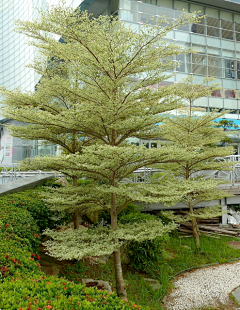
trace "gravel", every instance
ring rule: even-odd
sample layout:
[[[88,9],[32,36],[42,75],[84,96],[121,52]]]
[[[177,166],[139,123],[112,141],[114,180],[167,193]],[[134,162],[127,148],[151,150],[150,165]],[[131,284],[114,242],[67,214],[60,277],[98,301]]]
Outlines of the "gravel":
[[[203,307],[212,306],[220,303],[225,305],[229,300],[229,295],[234,289],[240,285],[240,261],[233,263],[213,266],[195,270],[191,272],[187,272],[177,278],[174,282],[175,289],[168,295],[164,304],[167,310],[185,310],[198,309]]]

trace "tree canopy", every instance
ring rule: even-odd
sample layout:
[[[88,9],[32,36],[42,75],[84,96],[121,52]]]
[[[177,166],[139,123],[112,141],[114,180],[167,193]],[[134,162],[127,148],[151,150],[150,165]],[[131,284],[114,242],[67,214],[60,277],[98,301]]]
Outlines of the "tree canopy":
[[[92,236],[92,240],[96,240],[95,231],[89,230],[86,240],[80,239],[78,230],[71,232],[71,237],[76,243],[71,251],[67,231],[63,235],[49,232],[53,239],[48,244],[50,253],[60,258],[66,257],[66,250],[69,258],[81,257],[82,242],[84,242],[84,251],[90,254],[92,245],[95,255],[101,254],[103,250],[114,253],[116,283],[118,295],[126,298],[126,291],[122,274],[120,248],[122,242],[141,235],[138,240],[151,239],[155,236],[162,235],[177,226],[163,225],[159,220],[158,227],[154,223],[146,224],[144,230],[142,224],[131,229],[118,226],[118,214],[132,201],[161,202],[172,204],[188,193],[189,188],[169,176],[153,184],[125,184],[121,181],[136,169],[144,166],[180,160],[189,156],[184,149],[166,146],[155,150],[129,145],[128,141],[129,137],[146,138],[158,138],[162,131],[158,124],[164,120],[163,113],[182,106],[183,102],[177,88],[167,87],[160,87],[160,83],[170,77],[176,64],[172,56],[188,52],[164,39],[167,33],[185,23],[190,23],[197,19],[193,14],[183,14],[179,20],[170,21],[160,17],[153,25],[142,25],[139,33],[120,21],[110,16],[102,16],[95,18],[86,12],[77,11],[61,6],[52,7],[34,22],[18,22],[18,31],[27,35],[30,39],[30,44],[38,48],[40,57],[30,66],[42,76],[34,92],[22,93],[18,90],[12,91],[2,88],[3,102],[3,112],[5,116],[31,125],[10,127],[14,135],[24,138],[41,138],[62,145],[69,153],[58,157],[36,158],[30,163],[30,167],[53,168],[73,177],[83,176],[104,181],[104,186],[99,186],[98,181],[85,188],[86,192],[76,189],[58,190],[52,201],[62,209],[64,204],[59,203],[59,195],[66,197],[71,191],[73,210],[78,206],[81,210],[89,203],[89,199],[103,201],[103,205],[108,207],[111,217],[111,224],[105,237],[110,236],[111,242],[99,237],[97,247],[94,242],[87,242],[87,237]],[[100,204],[92,201],[91,206],[95,204],[98,208]],[[64,206],[69,209],[71,201]],[[62,39],[56,40],[56,35]],[[77,246],[78,250],[77,256],[75,250]]]

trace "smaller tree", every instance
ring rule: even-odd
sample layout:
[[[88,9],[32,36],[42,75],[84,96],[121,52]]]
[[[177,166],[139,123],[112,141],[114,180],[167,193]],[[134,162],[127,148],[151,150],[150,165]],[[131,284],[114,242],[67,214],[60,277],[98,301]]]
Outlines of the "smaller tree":
[[[233,122],[235,121],[224,119],[223,119],[218,122],[217,123],[216,127],[221,128],[223,128],[224,131],[232,130],[236,130],[240,128],[239,127],[238,125]]]
[[[180,116],[172,116],[166,117],[161,126],[162,130],[162,137],[179,148],[180,151],[185,150],[186,154],[191,155],[184,160],[162,166],[160,167],[174,175],[180,182],[184,182],[190,190],[181,201],[188,206],[188,211],[184,217],[177,217],[172,215],[174,213],[162,212],[167,216],[180,222],[191,221],[193,233],[197,247],[200,248],[200,234],[197,220],[201,218],[210,218],[221,214],[220,206],[210,207],[206,207],[203,209],[194,209],[199,202],[206,201],[206,202],[225,197],[231,196],[224,191],[216,188],[222,181],[211,178],[206,178],[209,171],[231,169],[231,163],[223,161],[219,162],[215,161],[215,157],[223,157],[233,154],[233,148],[229,146],[227,147],[217,147],[217,143],[224,140],[226,133],[222,128],[216,128],[214,120],[220,116],[219,113],[207,113],[195,108],[194,107],[194,101],[204,96],[209,96],[212,91],[216,89],[216,85],[210,86],[204,85],[210,81],[206,79],[201,85],[194,84],[192,78],[188,78],[181,85],[180,95],[186,102],[186,107],[180,111]],[[179,87],[177,84],[172,87]]]

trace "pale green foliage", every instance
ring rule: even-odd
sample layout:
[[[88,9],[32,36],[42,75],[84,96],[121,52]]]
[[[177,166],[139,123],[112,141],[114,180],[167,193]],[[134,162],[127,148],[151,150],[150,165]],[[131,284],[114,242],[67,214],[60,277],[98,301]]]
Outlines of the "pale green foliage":
[[[194,108],[194,100],[204,96],[209,96],[215,87],[205,85],[206,81],[200,85],[194,84],[193,78],[189,78],[183,83],[179,95],[186,101],[187,105],[185,109],[180,109],[181,116],[172,116],[165,119],[160,127],[162,128],[162,136],[171,143],[178,147],[179,150],[184,150],[186,154],[185,160],[177,161],[173,163],[161,165],[162,170],[170,172],[181,182],[189,185],[190,191],[180,200],[189,207],[189,212],[182,219],[174,218],[180,221],[192,221],[193,226],[196,228],[196,222],[193,223],[193,219],[207,218],[219,216],[221,213],[217,207],[213,208],[207,207],[200,210],[192,209],[200,202],[213,200],[231,196],[231,195],[216,187],[224,181],[213,179],[205,179],[209,172],[221,170],[230,170],[232,166],[232,162],[222,161],[216,161],[216,157],[222,157],[230,155],[234,152],[232,147],[217,147],[217,144],[226,138],[226,133],[221,129],[216,127],[213,121],[222,115],[218,113],[210,113],[202,112]],[[173,214],[169,213],[169,217],[173,220]],[[173,88],[177,87],[174,84]]]
[[[211,206],[213,207],[202,208],[195,210],[196,211],[192,214],[187,211],[182,215],[176,215],[175,216],[174,211],[161,211],[161,214],[165,217],[177,223],[182,223],[189,222],[193,219],[191,218],[202,219],[207,219],[222,215],[222,210],[220,206]]]
[[[84,12],[76,12],[69,8],[58,6],[46,12],[35,22],[18,22],[18,30],[31,38],[30,44],[37,47],[42,56],[30,66],[43,77],[38,84],[36,92],[24,94],[18,91],[9,91],[2,88],[3,102],[3,113],[7,117],[31,124],[30,138],[36,137],[39,130],[42,138],[61,145],[68,150],[68,154],[57,158],[47,157],[34,159],[31,163],[24,162],[23,167],[38,167],[42,169],[54,169],[70,176],[86,177],[106,182],[102,188],[95,183],[85,188],[86,194],[70,189],[74,210],[77,205],[81,212],[87,207],[99,209],[102,205],[111,211],[111,230],[102,235],[91,235],[91,253],[95,255],[108,247],[108,253],[117,249],[122,241],[123,235],[127,238],[133,237],[132,229],[141,241],[175,228],[174,224],[165,229],[159,224],[150,223],[149,229],[129,227],[129,231],[118,229],[117,216],[132,201],[160,202],[173,203],[189,190],[184,186],[176,184],[176,180],[170,178],[153,185],[149,184],[141,185],[118,183],[124,178],[132,174],[134,170],[147,165],[169,162],[186,157],[183,151],[166,146],[157,150],[150,150],[127,145],[126,140],[130,137],[141,137],[158,138],[162,129],[155,125],[163,120],[161,113],[180,107],[183,102],[176,88],[168,87],[153,89],[150,85],[157,84],[171,76],[166,71],[175,67],[176,63],[170,57],[187,52],[173,44],[169,44],[164,38],[168,32],[185,23],[191,23],[196,19],[193,14],[184,14],[180,20],[175,20],[163,28],[161,22],[167,22],[165,18],[159,19],[155,25],[143,25],[138,34],[118,20],[107,16],[101,16],[96,19]],[[83,252],[89,256],[82,239],[68,239],[62,243],[55,243],[51,248],[51,255],[74,257],[74,251]],[[68,189],[56,191],[56,196],[52,198],[52,204],[61,208],[67,210],[72,206],[69,198],[63,201]],[[27,127],[10,127],[16,136],[28,138]],[[81,135],[88,146],[78,143]],[[55,39],[56,35],[62,36],[62,43]],[[113,244],[109,241],[113,238],[121,240]],[[70,245],[76,249],[71,252]],[[83,254],[76,254],[79,259]],[[53,236],[54,232],[48,232]],[[47,133],[48,128],[51,134]]]
[[[161,28],[161,21],[155,26],[142,26],[140,34],[134,32],[117,20],[113,20],[107,16],[102,16],[97,19],[90,19],[86,12],[78,14],[68,9],[58,7],[34,23],[26,22],[19,22],[20,31],[36,39],[30,42],[42,51],[43,57],[31,66],[37,71],[44,76],[37,87],[37,92],[25,94],[15,91],[2,90],[5,100],[4,116],[45,127],[49,125],[57,130],[70,132],[74,130],[100,140],[105,144],[118,145],[128,137],[148,135],[150,130],[152,136],[158,137],[158,127],[154,125],[163,119],[158,113],[170,110],[180,104],[180,100],[176,98],[174,89],[166,87],[156,90],[147,87],[160,82],[170,76],[165,71],[174,67],[175,63],[167,57],[184,52],[181,48],[162,40],[166,33],[184,22],[189,22],[193,19],[193,15],[184,15],[182,20],[174,22],[165,28]],[[60,43],[51,37],[51,33],[63,35],[65,44]],[[111,130],[116,130],[113,138]],[[45,62],[51,58],[50,65]]]
[[[104,227],[100,226],[86,230],[68,230],[60,232],[55,232],[49,230],[45,233],[53,239],[48,241],[45,244],[47,247],[49,254],[60,259],[80,259],[87,256],[92,256],[109,255],[115,251],[127,241],[134,241],[141,242],[145,240],[152,240],[169,232],[176,229],[177,225],[174,223],[163,225],[161,221],[156,219],[145,222],[137,223],[119,224],[117,230],[113,230],[109,227]]]

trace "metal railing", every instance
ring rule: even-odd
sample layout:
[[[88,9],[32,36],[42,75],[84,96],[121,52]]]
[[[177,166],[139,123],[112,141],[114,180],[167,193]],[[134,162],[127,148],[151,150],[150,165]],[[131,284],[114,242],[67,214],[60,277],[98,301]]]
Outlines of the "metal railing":
[[[225,184],[234,185],[240,185],[240,155],[231,155],[229,156],[223,157],[219,157],[215,158],[215,161],[220,162],[233,162],[233,167],[228,170],[207,170],[198,172],[192,175],[192,177],[197,177],[201,176],[205,178],[211,178],[218,179],[224,181]],[[162,172],[162,174],[160,169],[156,169],[144,167],[140,168],[135,171],[134,172],[132,177],[125,180],[123,181],[128,182],[132,182],[136,183],[140,182],[144,183],[149,182],[149,180],[153,175],[154,173],[159,172],[159,174],[158,178],[162,178],[164,177],[166,173]]]
[[[45,175],[51,175],[55,174],[57,178],[60,174],[57,174],[52,171],[43,171],[39,170],[33,171],[21,171],[18,164],[12,164],[12,166],[3,166],[1,167],[2,169],[0,173],[0,185],[3,184],[5,184],[12,181],[15,181],[21,178],[34,176],[42,174]]]
[[[221,157],[215,158],[215,161],[226,162],[233,162],[233,166],[231,170],[212,170],[202,171],[195,174],[194,177],[201,176],[205,178],[211,178],[223,180],[227,184],[236,185],[236,184],[240,185],[240,155],[231,155],[226,157]],[[58,173],[51,171],[43,171],[39,170],[35,171],[21,171],[18,164],[14,164],[10,167],[2,167],[2,171],[0,173],[0,184],[4,184],[8,182],[14,181],[20,178],[33,176],[42,174],[47,175],[51,175],[55,174],[56,177],[64,176],[60,173]],[[138,168],[130,177],[123,179],[122,182],[127,183],[144,183],[149,182],[149,179],[152,178],[153,174],[157,172],[159,173],[158,178],[159,179],[163,178],[166,174],[159,169],[150,168],[146,167]]]

